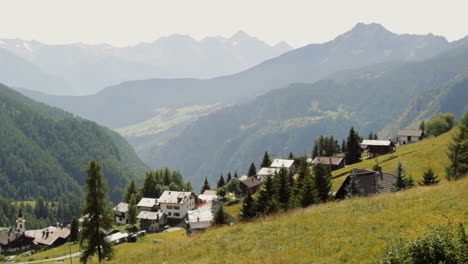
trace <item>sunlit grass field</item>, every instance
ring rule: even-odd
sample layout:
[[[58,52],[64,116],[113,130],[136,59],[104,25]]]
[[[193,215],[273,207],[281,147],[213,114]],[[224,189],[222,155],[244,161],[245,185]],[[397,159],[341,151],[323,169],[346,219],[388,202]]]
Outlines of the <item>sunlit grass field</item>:
[[[33,261],[42,260],[53,259],[51,258],[61,257],[70,254],[70,251],[72,254],[79,251],[79,244],[78,243],[74,244],[66,244],[58,247],[43,251],[40,251],[27,257],[24,253],[15,257],[14,260],[17,262]]]
[[[449,163],[446,153],[448,145],[457,129],[452,129],[452,130],[437,137],[428,138],[416,143],[400,146],[397,147],[395,152],[381,156],[375,159],[369,159],[359,163],[354,164],[333,172],[333,176],[338,177],[333,180],[332,190],[337,191],[345,178],[340,176],[345,176],[349,174],[353,168],[372,169],[376,162],[378,161],[384,172],[395,173],[398,162],[402,162],[403,166],[406,170],[407,174],[412,176],[416,182],[421,179],[424,171],[429,168],[432,168],[440,180],[445,180],[445,173],[444,169]]]
[[[456,182],[446,182],[430,187],[418,187],[402,192],[363,198],[332,202],[257,220],[250,223],[242,223],[227,227],[216,228],[198,236],[186,237],[183,233],[168,234],[163,243],[152,243],[152,238],[135,244],[124,244],[116,247],[116,254],[110,263],[379,263],[389,247],[396,244],[401,237],[415,235],[417,231],[430,224],[452,221],[458,221],[468,225],[468,199],[466,195],[468,188],[468,177]]]

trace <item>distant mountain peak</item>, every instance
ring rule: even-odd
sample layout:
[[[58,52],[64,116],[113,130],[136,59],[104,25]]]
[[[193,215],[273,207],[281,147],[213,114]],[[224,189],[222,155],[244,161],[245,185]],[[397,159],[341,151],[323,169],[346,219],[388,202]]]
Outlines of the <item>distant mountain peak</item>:
[[[230,39],[231,40],[237,40],[250,39],[255,38],[249,35],[245,32],[241,30],[240,30],[238,31],[234,34],[232,36]]]

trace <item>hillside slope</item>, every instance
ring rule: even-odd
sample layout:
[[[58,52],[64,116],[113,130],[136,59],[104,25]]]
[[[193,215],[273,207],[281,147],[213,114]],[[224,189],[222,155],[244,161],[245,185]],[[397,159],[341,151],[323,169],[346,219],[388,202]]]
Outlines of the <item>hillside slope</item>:
[[[1,185],[0,196],[20,200],[34,199],[40,196],[51,199],[63,196],[67,194],[80,194],[86,178],[85,167],[91,159],[95,159],[103,164],[104,176],[108,180],[111,199],[116,200],[120,198],[122,192],[130,177],[142,176],[147,167],[136,155],[134,151],[124,139],[116,133],[93,122],[77,118],[66,112],[36,102],[0,84],[0,150],[0,181]]]
[[[183,236],[169,238],[162,243],[134,244],[124,244],[117,246],[115,257],[109,263],[247,263],[380,263],[390,247],[395,246],[401,237],[415,237],[420,230],[429,225],[452,222],[461,222],[467,225],[468,205],[468,198],[465,193],[468,188],[468,177],[455,182],[448,182],[430,187],[419,187],[401,192],[365,198],[359,198],[329,203],[257,220],[251,223],[238,224],[211,230],[204,234],[190,238]]]

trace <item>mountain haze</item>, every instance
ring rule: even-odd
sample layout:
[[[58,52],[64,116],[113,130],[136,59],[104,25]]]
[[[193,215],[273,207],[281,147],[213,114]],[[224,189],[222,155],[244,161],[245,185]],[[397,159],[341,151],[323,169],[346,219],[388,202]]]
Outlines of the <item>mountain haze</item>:
[[[66,95],[94,94],[104,87],[130,80],[154,78],[211,78],[216,76],[230,74],[244,70],[267,59],[277,56],[291,49],[289,45],[283,42],[271,46],[262,41],[243,32],[239,31],[230,38],[218,37],[208,37],[200,41],[185,35],[174,35],[162,38],[150,43],[143,43],[133,46],[120,48],[105,44],[97,45],[88,45],[79,43],[62,45],[49,45],[34,41],[28,41],[17,39],[0,39],[0,50],[8,52],[29,62],[45,73],[55,76],[59,76],[63,81],[62,90],[52,87],[46,82],[37,81],[35,85],[22,82],[21,78],[13,78],[9,85],[31,89],[53,94]],[[18,68],[12,67],[13,72]]]

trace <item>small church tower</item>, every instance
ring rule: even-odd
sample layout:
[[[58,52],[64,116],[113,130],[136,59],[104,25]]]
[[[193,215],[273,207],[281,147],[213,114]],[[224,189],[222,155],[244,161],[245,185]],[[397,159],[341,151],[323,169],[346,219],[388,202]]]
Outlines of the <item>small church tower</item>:
[[[26,219],[25,221],[22,211],[22,208],[20,208],[18,216],[18,220],[17,218],[16,223],[17,231],[20,233],[24,233],[26,229],[25,226]]]

